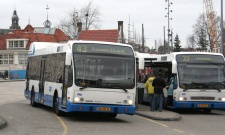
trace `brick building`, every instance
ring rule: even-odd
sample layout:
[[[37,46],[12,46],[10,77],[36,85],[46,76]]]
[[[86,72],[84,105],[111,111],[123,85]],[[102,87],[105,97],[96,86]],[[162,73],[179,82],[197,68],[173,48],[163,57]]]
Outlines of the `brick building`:
[[[34,27],[29,24],[23,29],[20,29],[19,22],[19,18],[15,10],[12,17],[12,24],[9,29],[0,29],[0,72],[4,72],[6,70],[22,70],[26,69],[27,59],[27,54],[31,43],[34,42],[67,42],[69,39],[69,37],[59,29],[55,28],[50,28],[49,24],[44,27]]]

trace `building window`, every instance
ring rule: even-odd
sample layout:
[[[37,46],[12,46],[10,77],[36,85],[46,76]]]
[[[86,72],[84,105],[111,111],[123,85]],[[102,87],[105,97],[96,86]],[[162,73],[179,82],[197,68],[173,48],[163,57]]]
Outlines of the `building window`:
[[[11,48],[25,48],[24,41],[22,40],[18,40],[20,41],[8,41],[8,47]]]
[[[22,48],[24,47],[24,41],[19,41],[19,47]]]
[[[3,54],[5,55],[0,55],[0,65],[4,65],[13,64],[13,54]]]
[[[27,65],[27,54],[19,54],[19,64],[25,65],[26,63]]]
[[[13,48],[13,41],[9,41],[9,48]]]

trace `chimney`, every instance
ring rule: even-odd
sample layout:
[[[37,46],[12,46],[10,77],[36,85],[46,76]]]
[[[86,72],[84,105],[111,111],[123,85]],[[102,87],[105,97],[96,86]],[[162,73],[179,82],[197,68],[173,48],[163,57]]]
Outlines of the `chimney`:
[[[121,42],[124,43],[124,39],[123,26],[123,21],[118,21],[118,32],[122,33],[121,34],[120,37],[121,35],[120,39],[121,37]]]
[[[82,30],[82,22],[78,22],[77,25],[78,29],[78,33],[80,33]]]

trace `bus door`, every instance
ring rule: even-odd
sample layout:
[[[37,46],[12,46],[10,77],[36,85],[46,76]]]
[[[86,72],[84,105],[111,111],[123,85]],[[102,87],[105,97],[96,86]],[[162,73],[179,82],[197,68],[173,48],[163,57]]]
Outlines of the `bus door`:
[[[39,95],[38,99],[40,99],[38,101],[42,103],[43,102],[44,94],[44,85],[45,81],[44,83],[44,78],[46,66],[46,60],[47,60],[46,56],[43,56],[41,59],[41,66],[40,71],[39,86]]]
[[[26,78],[25,76],[26,80],[26,86],[25,93],[25,97],[28,98],[30,94],[29,93],[29,83],[30,79],[29,75],[30,77],[29,71],[30,73],[29,69],[30,71],[30,63],[28,59],[28,61],[26,71]]]
[[[69,86],[70,88],[73,84],[73,69],[71,65],[70,66],[66,65],[65,68],[64,80],[63,78],[64,82],[63,80],[62,96],[62,106],[65,110],[66,109],[67,99],[67,90]]]

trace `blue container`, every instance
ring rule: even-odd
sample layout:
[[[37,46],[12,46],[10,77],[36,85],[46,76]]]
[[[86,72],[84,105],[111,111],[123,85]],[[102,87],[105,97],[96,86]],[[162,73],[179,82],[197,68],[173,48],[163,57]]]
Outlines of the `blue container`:
[[[12,79],[10,80],[15,79],[25,79],[26,74],[26,70],[9,70],[8,73],[9,79]]]

